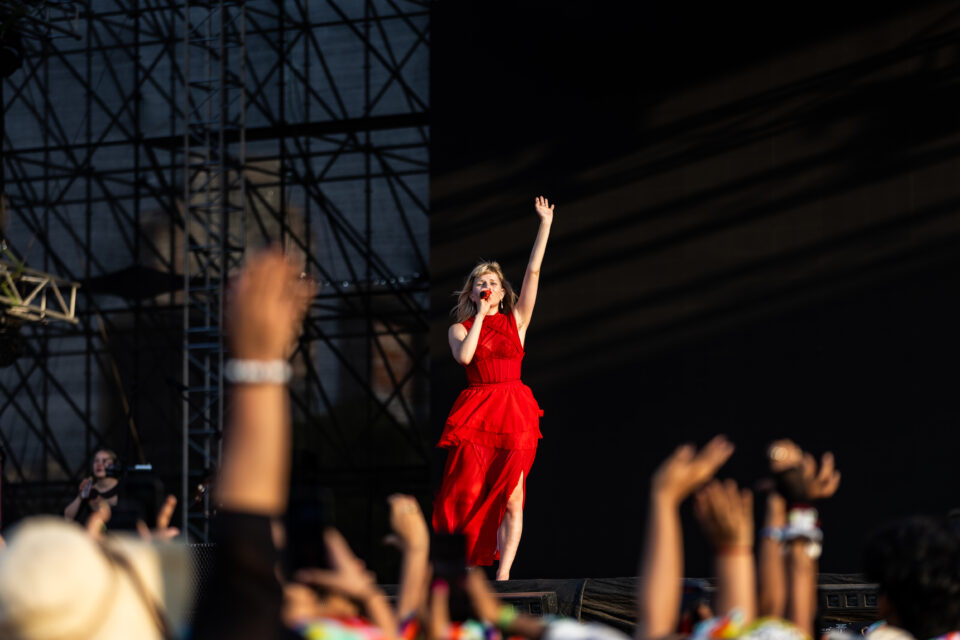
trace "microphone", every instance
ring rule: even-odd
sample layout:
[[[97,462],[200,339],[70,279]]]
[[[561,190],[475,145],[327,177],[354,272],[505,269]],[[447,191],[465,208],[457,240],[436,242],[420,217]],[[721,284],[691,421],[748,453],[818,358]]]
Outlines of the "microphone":
[[[481,300],[485,300],[490,297],[490,290],[484,290],[480,292],[479,296]]]

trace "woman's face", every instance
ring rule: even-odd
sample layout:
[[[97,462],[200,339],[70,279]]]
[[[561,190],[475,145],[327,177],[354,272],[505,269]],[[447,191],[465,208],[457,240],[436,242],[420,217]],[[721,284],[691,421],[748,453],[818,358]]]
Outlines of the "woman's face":
[[[475,303],[479,303],[483,291],[490,291],[489,295],[495,300],[504,294],[502,284],[498,276],[494,273],[486,272],[475,278],[470,298]]]
[[[94,457],[92,465],[93,476],[98,479],[106,477],[106,468],[115,462],[109,453],[102,451],[97,451]]]

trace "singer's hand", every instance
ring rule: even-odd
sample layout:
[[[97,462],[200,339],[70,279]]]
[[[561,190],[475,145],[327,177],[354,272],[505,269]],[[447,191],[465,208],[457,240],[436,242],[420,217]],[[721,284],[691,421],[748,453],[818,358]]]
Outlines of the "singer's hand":
[[[498,292],[492,293],[487,290],[480,292],[480,297],[485,293],[488,294],[486,298],[481,297],[477,305],[478,309],[478,315],[485,315],[489,314],[491,310],[497,308],[504,297],[504,293],[502,290]]]
[[[542,222],[546,224],[551,224],[552,222],[555,205],[550,205],[548,199],[542,196],[538,196],[535,201],[535,209]]]

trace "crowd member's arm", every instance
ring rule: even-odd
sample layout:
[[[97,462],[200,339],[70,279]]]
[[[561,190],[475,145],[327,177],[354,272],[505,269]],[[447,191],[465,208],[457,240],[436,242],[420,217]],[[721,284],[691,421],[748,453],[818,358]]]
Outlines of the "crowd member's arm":
[[[376,580],[372,573],[366,570],[365,565],[353,554],[344,538],[335,529],[328,529],[324,534],[324,540],[332,569],[303,569],[297,572],[295,577],[298,582],[310,585],[315,585],[339,592],[353,599],[362,606],[369,620],[382,631],[386,640],[397,637],[397,620],[383,592],[377,587]]]
[[[753,496],[749,490],[740,491],[733,480],[713,481],[697,493],[694,505],[695,513],[714,549],[717,579],[715,611],[722,616],[734,610],[739,610],[743,617],[742,624],[748,624],[756,617],[756,591],[753,549]]]
[[[692,445],[680,446],[655,472],[651,483],[650,510],[638,581],[638,637],[644,640],[663,637],[674,632],[677,623],[681,598],[681,585],[683,566],[682,533],[678,508],[681,502],[700,486],[712,478],[718,469],[733,454],[733,445],[721,436],[716,436],[698,453]]]
[[[515,309],[515,314],[519,331],[522,337],[530,323],[536,300],[542,263],[553,219],[555,205],[550,205],[547,198],[540,196],[535,199],[535,209],[540,220],[540,224],[528,262]]]
[[[167,496],[157,515],[155,529],[150,530],[147,524],[142,520],[138,520],[137,525],[137,530],[140,537],[146,541],[168,541],[173,539],[180,533],[178,528],[169,526],[171,519],[177,504],[177,498],[172,494]]]
[[[88,494],[92,483],[92,478],[88,477],[82,480],[79,486],[77,496],[67,506],[64,511],[64,517],[69,520],[75,520],[84,499],[85,499]]]
[[[231,422],[225,440],[222,465],[216,488],[217,502],[226,510],[275,516],[283,515],[287,506],[291,439],[287,387],[279,383],[239,384],[232,389]],[[308,303],[315,290],[313,282],[300,279],[300,271],[278,251],[270,251],[251,259],[233,286],[228,319],[232,359],[263,362],[285,361],[299,329]]]
[[[787,578],[788,594],[786,619],[792,622],[809,636],[813,637],[816,611],[817,579],[818,573],[817,560],[811,556],[808,550],[809,541],[797,539],[787,543]]]
[[[782,538],[782,532],[786,524],[786,502],[778,493],[771,492],[767,499],[764,527],[761,532],[759,545],[758,598],[758,617],[784,617],[787,594],[786,576],[784,561],[784,546]]]
[[[429,531],[421,509],[415,498],[407,495],[396,494],[389,497],[391,527],[394,532],[390,538],[401,550],[403,554],[397,601],[397,616],[402,620],[422,609],[426,597],[425,586],[429,569]]]
[[[809,503],[833,496],[839,487],[840,473],[836,470],[833,454],[828,452],[822,456],[819,468],[814,457],[808,453],[802,453],[802,461],[797,478],[798,494],[797,499],[803,501],[804,505],[793,505],[788,513],[787,535],[790,539],[787,543],[787,578],[788,592],[786,618],[809,635],[813,636],[817,602],[817,591],[818,559],[822,536],[819,527],[818,516]],[[790,441],[779,441],[780,446],[799,448]]]
[[[284,513],[287,504],[291,434],[287,390],[283,380],[267,376],[258,383],[238,379],[232,389],[230,419],[225,435],[222,463],[214,491],[219,510],[212,526],[212,537],[216,543],[215,562],[211,583],[197,609],[192,637],[196,640],[226,638],[267,640],[281,636],[282,589],[277,574],[282,528],[275,519]],[[300,273],[279,251],[273,250],[249,258],[240,276],[233,282],[226,319],[232,358],[258,363],[285,361],[315,287],[299,277]]]

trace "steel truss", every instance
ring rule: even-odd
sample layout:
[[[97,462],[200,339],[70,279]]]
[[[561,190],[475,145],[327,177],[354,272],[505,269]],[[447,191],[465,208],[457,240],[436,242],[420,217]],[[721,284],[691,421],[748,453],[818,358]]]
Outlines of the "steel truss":
[[[365,509],[393,486],[379,484],[383,468],[413,491],[427,487],[427,243],[429,14],[426,2],[375,0],[350,2],[226,0],[172,4],[158,0],[75,1],[63,24],[27,38],[24,67],[3,82],[3,189],[7,198],[5,238],[30,267],[79,284],[75,326],[24,326],[25,352],[12,367],[0,370],[0,442],[8,455],[4,505],[25,513],[62,508],[96,448],[108,444],[132,461],[150,461],[189,506],[183,520],[197,540],[204,538],[206,505],[192,503],[195,482],[216,464],[222,418],[220,305],[226,276],[236,268],[245,249],[270,242],[283,244],[324,286],[311,308],[294,360],[295,466],[302,479],[349,492],[352,508]]]

